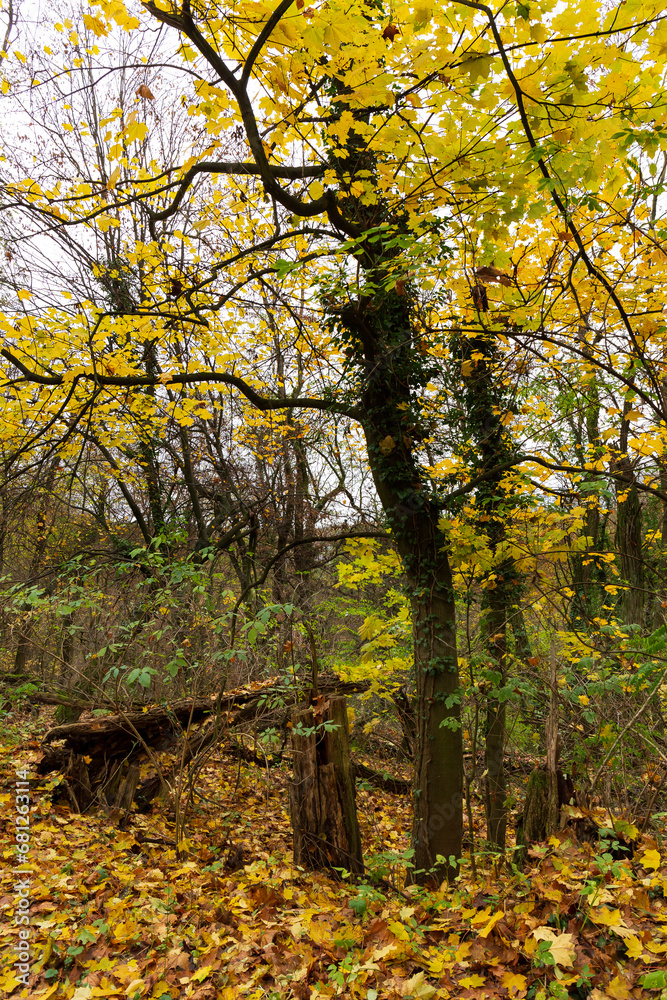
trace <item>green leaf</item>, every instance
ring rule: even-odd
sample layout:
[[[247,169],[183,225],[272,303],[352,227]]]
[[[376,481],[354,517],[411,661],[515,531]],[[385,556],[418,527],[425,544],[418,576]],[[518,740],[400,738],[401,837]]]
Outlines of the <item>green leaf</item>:
[[[656,970],[646,974],[639,980],[641,987],[648,989],[667,989],[667,971],[663,970]]]

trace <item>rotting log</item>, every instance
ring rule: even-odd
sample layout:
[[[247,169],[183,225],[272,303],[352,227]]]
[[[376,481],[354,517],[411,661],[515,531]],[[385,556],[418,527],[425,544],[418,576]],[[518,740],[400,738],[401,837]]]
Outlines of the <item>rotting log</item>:
[[[294,863],[308,869],[329,871],[344,869],[355,874],[362,874],[364,869],[360,835],[356,810],[354,782],[349,753],[349,738],[346,706],[344,696],[319,696],[315,701],[315,706],[293,710],[292,718],[293,779],[290,783],[290,803],[294,842]]]
[[[179,766],[183,765],[230,729],[263,714],[273,695],[278,699],[285,694],[274,678],[261,685],[198,699],[185,699],[171,704],[89,719],[55,727],[46,734],[43,741],[44,754],[36,769],[41,776],[57,770],[66,775],[72,758],[90,758],[85,766],[88,784],[88,806],[96,799],[110,801],[120,779],[117,770],[118,764],[131,765],[146,759],[148,748],[159,751],[182,747],[182,740],[189,733],[185,759],[179,753]],[[169,777],[170,773],[149,777],[137,787],[137,801],[144,810],[160,789],[164,776]],[[368,686],[367,682],[348,683],[333,677],[320,686],[325,691],[363,692]],[[213,714],[221,718],[210,729],[193,733],[189,731]],[[68,791],[73,808],[81,810],[75,789],[78,778],[70,783],[77,805]]]
[[[55,727],[46,734],[43,741],[46,745],[62,740],[69,749],[90,754],[105,746],[112,754],[129,752],[136,742],[143,739],[148,745],[160,749],[156,741],[160,738],[170,739],[190,726],[197,724],[206,717],[219,711],[231,713],[226,721],[229,726],[237,725],[254,717],[273,696],[284,697],[284,691],[274,680],[263,685],[226,694],[219,694],[199,699],[186,699],[167,705],[154,706],[146,709],[101,717]],[[334,681],[320,686],[323,693],[361,693],[368,689],[368,682],[352,683]]]

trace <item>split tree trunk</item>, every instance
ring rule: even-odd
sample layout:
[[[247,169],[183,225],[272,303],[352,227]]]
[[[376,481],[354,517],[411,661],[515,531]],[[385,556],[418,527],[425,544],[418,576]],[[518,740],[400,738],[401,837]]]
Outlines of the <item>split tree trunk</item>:
[[[330,871],[341,868],[359,875],[364,869],[361,842],[356,811],[354,784],[350,762],[347,714],[344,696],[334,696],[327,700],[319,698],[317,707],[295,709],[292,715],[292,741],[294,761],[294,777],[290,784],[290,801],[294,843],[294,862],[305,868]]]

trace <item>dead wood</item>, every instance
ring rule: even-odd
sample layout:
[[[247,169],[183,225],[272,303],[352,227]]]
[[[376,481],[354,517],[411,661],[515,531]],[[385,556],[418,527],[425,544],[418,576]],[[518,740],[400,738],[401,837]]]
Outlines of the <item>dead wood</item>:
[[[148,757],[147,748],[153,751],[169,750],[181,744],[184,734],[210,716],[216,715],[216,723],[204,730],[191,734],[176,767],[183,767],[230,729],[271,711],[272,701],[278,704],[284,699],[285,691],[274,679],[264,684],[242,690],[195,699],[184,699],[175,703],[85,720],[53,727],[43,739],[44,754],[36,769],[40,775],[56,771],[66,774],[72,758],[87,757],[88,795],[81,793],[88,804],[82,808],[72,781],[67,795],[77,811],[87,807],[94,798],[112,798],[120,779],[117,769],[118,763],[135,764]],[[171,768],[167,772],[149,777],[136,786],[136,801],[140,808],[146,808],[175,770]],[[323,692],[359,693],[367,689],[368,683],[350,683],[328,678],[320,685]],[[242,754],[238,747],[231,753]],[[267,760],[263,759],[259,763],[266,767]],[[284,715],[290,708],[282,708]]]
[[[354,784],[349,753],[347,713],[344,696],[325,697],[321,693],[315,700],[315,707],[295,709],[292,715],[293,778],[289,787],[295,864],[309,869],[335,872],[341,868],[360,875],[364,869],[361,842],[356,811]]]
[[[367,781],[371,784],[392,794],[406,796],[412,793],[412,783],[407,780],[394,777],[385,772],[377,771],[362,763],[352,761],[352,764],[355,777]]]

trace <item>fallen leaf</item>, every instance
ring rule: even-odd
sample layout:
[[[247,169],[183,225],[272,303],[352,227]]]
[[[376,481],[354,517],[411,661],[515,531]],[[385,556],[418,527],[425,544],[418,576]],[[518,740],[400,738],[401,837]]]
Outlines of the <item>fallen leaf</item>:
[[[480,987],[486,983],[485,978],[477,974],[473,974],[460,980],[458,985],[464,988],[475,988]]]
[[[509,991],[511,996],[521,996],[527,991],[527,977],[520,974],[507,972],[503,977],[501,985]]]
[[[545,940],[550,942],[550,952],[554,960],[555,964],[565,967],[571,967],[576,956],[575,943],[574,935],[567,933],[558,934],[551,928],[544,926],[539,926],[533,932],[533,937],[539,940]]]
[[[644,853],[638,860],[639,864],[646,868],[650,868],[656,870],[661,866],[661,858],[660,853],[656,850],[652,849],[644,852]],[[630,418],[631,414],[628,414],[628,418]]]
[[[495,913],[484,927],[483,929],[478,932],[478,937],[486,938],[495,926],[505,915],[502,910]]]

